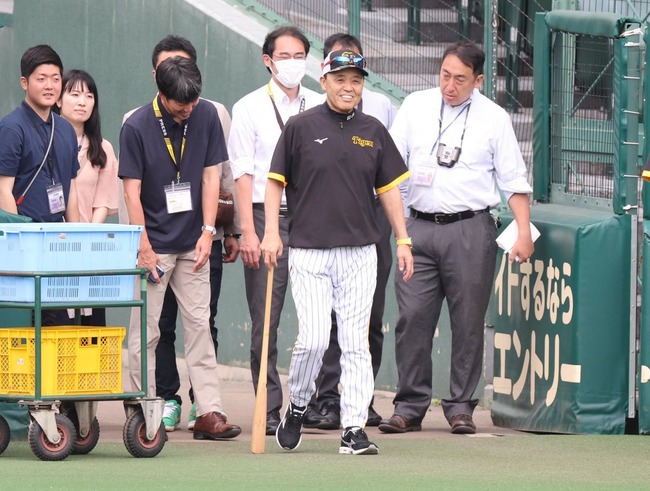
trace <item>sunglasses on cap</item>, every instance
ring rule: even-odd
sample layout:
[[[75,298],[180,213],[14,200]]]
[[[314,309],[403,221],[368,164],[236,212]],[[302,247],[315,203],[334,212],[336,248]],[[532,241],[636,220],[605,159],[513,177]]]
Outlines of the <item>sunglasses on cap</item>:
[[[323,72],[324,74],[340,70],[346,68],[356,68],[362,71],[366,76],[367,74],[365,69],[366,65],[366,60],[360,55],[352,51],[348,51],[336,55],[325,62],[323,66]]]

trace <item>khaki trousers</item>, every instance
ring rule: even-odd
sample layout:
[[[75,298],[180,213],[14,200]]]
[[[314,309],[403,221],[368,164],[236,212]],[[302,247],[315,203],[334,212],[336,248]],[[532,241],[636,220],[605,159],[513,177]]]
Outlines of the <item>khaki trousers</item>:
[[[159,284],[147,283],[147,396],[156,397],[155,358],[155,350],[160,336],[159,321],[166,289],[169,283],[177,299],[182,324],[185,354],[189,377],[193,388],[198,416],[214,411],[222,411],[221,397],[214,346],[209,332],[210,299],[209,262],[197,272],[192,271],[194,264],[194,249],[180,254],[158,254],[160,265],[165,272]],[[129,368],[133,390],[139,391],[141,387],[141,372],[140,314],[138,309],[132,310],[128,336]]]

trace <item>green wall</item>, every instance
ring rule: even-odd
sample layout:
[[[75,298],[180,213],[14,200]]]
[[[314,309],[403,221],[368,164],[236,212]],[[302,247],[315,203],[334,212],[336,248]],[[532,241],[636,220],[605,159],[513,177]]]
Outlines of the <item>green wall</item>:
[[[13,110],[23,98],[19,83],[19,62],[24,49],[37,44],[50,44],[61,55],[65,69],[82,68],[92,74],[98,84],[104,136],[117,147],[122,116],[130,109],[149,102],[156,93],[151,71],[151,50],[159,40],[171,33],[187,37],[197,48],[199,65],[203,76],[205,97],[223,102],[229,110],[240,97],[268,82],[268,73],[261,62],[261,42],[267,29],[251,21],[243,22],[239,11],[228,6],[223,1],[145,0],[16,0],[12,24],[0,29],[0,85],[4,91],[0,102],[0,117]],[[250,334],[250,319],[245,300],[242,262],[226,266],[217,319],[220,341],[219,357],[221,363],[248,367]],[[394,330],[397,319],[397,309],[391,277],[387,294],[387,305],[384,320],[385,341],[382,368],[377,381],[377,389],[393,390],[397,380],[394,356]],[[447,396],[449,379],[449,323],[444,312],[439,327],[441,331],[434,344],[434,398]],[[279,340],[279,366],[286,373],[297,328],[294,306],[289,294],[282,319]],[[108,314],[110,324],[128,325],[128,312],[124,309],[111,309]],[[194,7],[193,3],[219,12],[219,18],[212,18]],[[314,79],[305,81],[309,87],[318,90],[318,83]]]

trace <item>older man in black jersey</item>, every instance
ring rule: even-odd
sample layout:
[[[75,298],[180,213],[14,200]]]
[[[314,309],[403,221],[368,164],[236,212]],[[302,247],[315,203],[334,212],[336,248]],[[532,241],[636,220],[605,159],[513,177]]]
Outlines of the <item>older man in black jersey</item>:
[[[289,233],[289,265],[291,284],[299,322],[299,334],[293,351],[288,380],[290,401],[276,435],[279,446],[291,451],[300,444],[302,421],[306,407],[315,390],[315,383],[329,339],[332,309],[336,312],[342,371],[341,417],[343,429],[339,454],[377,454],[379,448],[367,438],[364,429],[374,385],[368,342],[369,317],[376,281],[377,261],[376,244],[380,236],[375,217],[375,190],[379,197],[397,239],[398,267],[407,281],[412,273],[412,258],[399,191],[397,185],[408,177],[406,167],[386,129],[379,121],[356,110],[367,74],[363,57],[352,50],[339,50],[329,54],[323,66],[321,85],[328,95],[325,103],[291,118],[282,133],[272,159],[265,199],[266,221],[265,234],[261,247],[268,267],[274,266],[283,249],[278,229],[278,214],[283,190],[286,186],[287,206],[292,221]]]

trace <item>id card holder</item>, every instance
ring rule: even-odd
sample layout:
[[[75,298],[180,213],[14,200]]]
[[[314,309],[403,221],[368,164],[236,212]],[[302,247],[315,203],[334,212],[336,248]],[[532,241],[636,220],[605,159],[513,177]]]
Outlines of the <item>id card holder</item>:
[[[63,188],[62,184],[54,184],[46,188],[48,198],[48,202],[51,215],[52,214],[60,213],[65,212],[66,208],[65,200],[64,195]]]
[[[191,183],[187,182],[180,183],[174,183],[164,186],[165,198],[166,196],[167,212],[170,214],[188,211],[192,211],[191,190]]]
[[[428,187],[432,186],[437,167],[437,162],[435,156],[430,156],[427,160],[419,163],[415,166],[415,170],[412,176],[412,181],[415,186]]]

